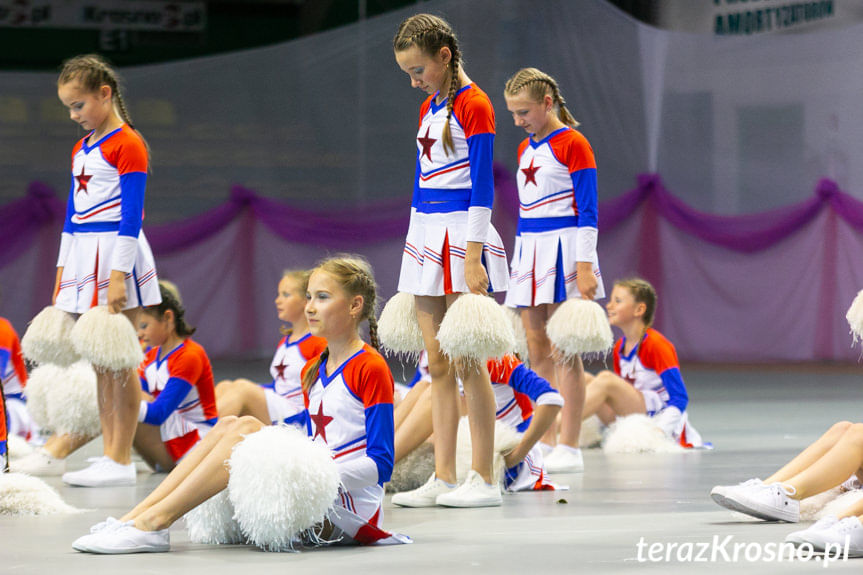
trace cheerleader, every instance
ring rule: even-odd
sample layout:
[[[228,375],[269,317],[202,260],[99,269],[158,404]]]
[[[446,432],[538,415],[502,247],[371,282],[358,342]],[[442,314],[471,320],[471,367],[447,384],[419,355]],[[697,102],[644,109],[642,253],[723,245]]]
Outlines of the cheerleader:
[[[390,535],[380,529],[382,521],[383,483],[389,480],[393,465],[393,379],[384,359],[377,351],[377,329],[374,315],[376,288],[368,263],[356,258],[332,258],[321,263],[310,277],[305,311],[312,334],[327,339],[329,346],[303,369],[303,387],[310,415],[312,440],[325,443],[333,453],[340,475],[342,488],[321,538],[343,542],[370,543]],[[78,539],[72,546],[79,551],[106,554],[169,551],[169,527],[187,512],[226,488],[229,476],[227,462],[235,445],[247,435],[262,429],[266,425],[255,417],[229,417],[222,420],[177,466],[153,492],[131,511],[118,520],[110,519],[96,526],[91,534]],[[358,329],[362,320],[368,320],[371,346],[361,340]]]
[[[283,337],[279,343],[269,368],[273,379],[269,384],[260,385],[246,379],[220,381],[215,388],[219,415],[251,415],[266,423],[284,423],[296,425],[305,429],[308,424],[303,397],[300,376],[302,368],[308,360],[320,354],[326,348],[326,341],[311,334],[304,313],[305,300],[310,270],[285,271],[279,283],[275,303],[279,319],[290,324],[290,329],[283,329]]]
[[[566,401],[562,411],[559,439],[552,429],[545,437],[547,445],[557,444],[545,458],[550,472],[578,472],[583,470],[583,457],[578,446],[585,390],[584,368],[580,358],[568,363],[558,362],[545,328],[548,320],[560,304],[570,298],[598,299],[604,297],[597,256],[597,191],[596,168],[593,151],[585,137],[575,129],[578,124],[567,109],[555,79],[535,68],[526,68],[519,71],[506,82],[504,93],[507,105],[516,126],[524,129],[530,135],[518,147],[519,222],[511,266],[510,287],[505,304],[519,309],[527,337],[530,366],[542,377],[560,389]]]
[[[27,411],[24,390],[28,376],[21,350],[20,340],[14,328],[7,319],[0,317],[0,380],[5,398],[8,433],[12,435],[17,435],[27,440],[35,439],[39,430]]]
[[[88,132],[73,148],[71,183],[57,266],[54,301],[56,307],[71,314],[82,314],[97,305],[107,305],[111,313],[123,312],[134,325],[140,307],[160,304],[160,296],[152,253],[141,229],[149,152],[147,144],[132,125],[115,71],[98,55],[74,57],[65,63],[58,79],[58,95],[73,121]],[[131,451],[139,406],[139,388],[135,369],[127,369],[116,375],[96,366],[105,454],[88,468],[63,476],[69,483],[82,486],[122,485],[136,482],[135,468],[131,461]]]
[[[492,162],[495,127],[493,110],[488,97],[465,73],[458,41],[449,23],[436,16],[421,13],[403,20],[393,41],[396,63],[410,78],[411,86],[422,90],[430,96],[421,104],[416,144],[416,167],[410,224],[404,249],[398,290],[415,295],[417,318],[428,354],[432,393],[435,460],[435,472],[425,485],[416,490],[397,494],[392,501],[399,506],[418,507],[441,505],[461,507],[496,506],[502,503],[499,487],[492,483],[494,398],[486,365],[454,366],[442,355],[436,335],[444,314],[461,293],[483,294],[506,289],[508,278],[503,244],[490,222],[493,194]],[[473,446],[473,465],[463,485],[456,485],[455,456],[459,398],[455,379],[456,367],[463,379]]]

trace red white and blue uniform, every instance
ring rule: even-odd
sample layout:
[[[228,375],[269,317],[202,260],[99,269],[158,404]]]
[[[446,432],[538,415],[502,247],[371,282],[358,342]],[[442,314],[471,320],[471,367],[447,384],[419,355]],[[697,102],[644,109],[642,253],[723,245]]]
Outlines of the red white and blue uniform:
[[[215,387],[211,364],[203,347],[189,338],[171,350],[164,350],[160,347],[151,348],[146,354],[139,371],[142,389],[154,397],[154,402],[142,401],[140,407],[138,421],[160,427],[161,437],[170,455],[176,461],[188,452],[216,423],[218,416],[215,397]]]
[[[24,390],[28,377],[17,333],[11,323],[4,318],[0,318],[0,378],[5,396],[6,424],[8,434],[18,435],[28,440],[38,433],[39,429],[27,411]]]
[[[328,357],[319,363],[316,381],[308,388],[305,397],[311,423],[311,436],[314,441],[323,443],[329,448],[338,467],[342,485],[335,503],[337,510],[329,516],[344,533],[358,543],[370,543],[384,541],[392,535],[382,530],[384,485],[390,479],[394,462],[393,378],[384,358],[370,346],[366,345],[328,375]],[[314,367],[314,359],[304,368],[303,373]]]
[[[326,340],[309,333],[290,343],[288,334],[280,340],[269,369],[273,379],[269,384],[263,385],[270,419],[274,423],[284,423],[296,426],[307,432],[309,424],[303,395],[301,375],[303,368],[309,360],[321,354],[326,347]]]
[[[596,300],[605,296],[597,256],[597,183],[596,164],[591,146],[580,132],[566,125],[538,141],[529,136],[519,146],[517,180],[520,206],[518,227],[511,267],[510,286],[506,301],[508,306],[531,306],[561,302],[580,295],[576,283],[576,262],[590,262],[598,282]]]
[[[56,301],[56,307],[71,313],[82,313],[95,306],[107,304],[107,290],[112,269],[124,272],[127,301],[126,309],[161,303],[155,265],[151,250],[141,229],[148,162],[146,146],[140,136],[129,125],[125,124],[89,145],[90,133],[73,147],[71,185],[57,266],[63,269]]]
[[[445,294],[469,292],[463,273],[467,242],[484,243],[482,259],[490,280],[489,291],[506,291],[508,282],[506,256],[502,241],[491,223],[491,212],[494,195],[494,185],[492,168],[495,127],[494,112],[488,96],[473,83],[456,92],[450,125],[454,151],[444,150],[442,139],[447,117],[447,100],[435,104],[436,93],[425,100],[420,109],[415,179],[410,223],[403,254],[398,291],[418,295],[440,296]]]

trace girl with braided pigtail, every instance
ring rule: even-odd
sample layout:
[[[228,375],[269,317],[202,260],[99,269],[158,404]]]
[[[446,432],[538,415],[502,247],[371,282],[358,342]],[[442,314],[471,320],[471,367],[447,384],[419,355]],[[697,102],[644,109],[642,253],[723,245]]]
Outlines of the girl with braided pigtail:
[[[76,56],[65,62],[57,82],[58,97],[69,112],[70,118],[88,132],[73,148],[71,185],[59,253],[53,303],[60,310],[76,315],[100,305],[107,306],[111,314],[124,313],[134,326],[140,308],[159,304],[161,300],[152,252],[142,230],[144,195],[149,165],[149,151],[146,142],[132,126],[115,71],[98,55]],[[105,456],[86,469],[64,474],[64,483],[81,486],[126,485],[136,482],[135,466],[131,461],[131,451],[139,406],[139,387],[135,368],[115,372],[95,365],[97,378]],[[105,346],[115,345],[113,341],[104,341]]]
[[[436,16],[418,13],[402,22],[394,39],[395,57],[399,67],[410,76],[411,85],[429,94],[420,109],[415,178],[410,224],[404,250],[398,290],[415,296],[418,321],[428,355],[432,386],[435,472],[426,484],[416,490],[394,495],[393,504],[410,507],[443,506],[468,507],[501,505],[500,487],[492,484],[492,464],[495,402],[486,365],[458,365],[466,396],[473,449],[472,469],[462,487],[456,485],[455,452],[459,412],[455,368],[442,353],[436,336],[445,313],[461,293],[485,294],[506,289],[509,276],[502,242],[490,222],[493,194],[492,158],[495,127],[491,101],[466,74],[458,41],[449,23]]]
[[[511,285],[505,304],[519,309],[526,333],[531,368],[561,391],[565,401],[561,414],[559,440],[552,429],[544,438],[547,445],[557,444],[547,455],[545,462],[549,472],[579,472],[583,470],[583,458],[578,446],[585,395],[585,376],[581,358],[566,362],[554,360],[561,355],[555,352],[546,332],[546,323],[560,304],[570,298],[600,299],[604,297],[597,255],[597,190],[596,165],[592,148],[584,136],[574,129],[578,124],[569,112],[555,79],[534,67],[520,70],[507,81],[504,92],[507,105],[516,126],[524,129],[529,135],[518,147],[519,168],[517,175],[520,206],[519,222],[511,268]]]

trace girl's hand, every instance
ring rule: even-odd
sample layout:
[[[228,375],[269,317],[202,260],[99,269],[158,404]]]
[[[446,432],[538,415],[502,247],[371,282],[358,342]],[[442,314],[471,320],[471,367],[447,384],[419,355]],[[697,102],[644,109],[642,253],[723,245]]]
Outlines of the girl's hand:
[[[125,284],[125,273],[117,270],[112,270],[111,272],[107,294],[107,305],[110,313],[118,313],[122,311],[127,302],[127,298]]]
[[[598,282],[593,272],[592,263],[588,262],[577,262],[576,268],[577,273],[576,282],[577,287],[583,299],[594,300],[598,287]]]
[[[465,279],[467,286],[471,293],[482,295],[487,295],[489,282],[487,273],[480,261],[471,261],[465,260]]]

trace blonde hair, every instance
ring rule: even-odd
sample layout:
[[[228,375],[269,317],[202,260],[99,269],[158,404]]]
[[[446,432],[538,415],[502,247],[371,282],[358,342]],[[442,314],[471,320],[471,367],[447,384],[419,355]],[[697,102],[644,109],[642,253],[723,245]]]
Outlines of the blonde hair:
[[[459,48],[458,41],[449,23],[437,16],[421,13],[407,18],[401,23],[393,40],[394,51],[400,52],[415,46],[427,55],[435,56],[443,47],[448,47],[452,55],[450,63],[450,82],[447,97],[447,118],[443,129],[442,144],[445,152],[450,153],[455,151],[450,128],[450,120],[452,116],[455,96],[459,88],[459,68],[463,63],[463,57]]]
[[[285,269],[282,275],[282,279],[289,278],[297,284],[302,295],[304,297],[308,287],[308,282],[312,272],[312,270],[295,269]],[[280,332],[282,335],[289,336],[293,331],[291,327],[290,327],[284,325],[280,327]]]
[[[376,309],[377,288],[370,264],[360,256],[345,254],[341,254],[321,261],[312,272],[323,271],[330,275],[349,296],[362,296],[364,304],[357,322],[367,320],[369,324],[369,333],[370,343],[376,350],[380,347],[377,331]],[[329,351],[327,347],[318,358],[309,367],[302,382],[303,388],[306,392],[317,379],[320,366],[328,357]]]
[[[641,278],[635,277],[616,281],[614,287],[622,287],[628,290],[632,295],[636,303],[645,303],[645,312],[641,319],[647,328],[653,324],[658,299],[657,294],[653,286],[647,281]]]
[[[134,126],[121,91],[121,82],[118,74],[102,56],[95,54],[87,54],[74,57],[65,61],[57,81],[58,87],[73,81],[78,81],[86,92],[98,92],[103,85],[109,86],[112,91],[112,100],[121,119],[138,133],[145,145],[149,160],[150,152],[149,144]]]
[[[579,123],[572,115],[566,107],[566,103],[560,92],[557,82],[554,78],[536,68],[522,68],[506,81],[504,92],[505,96],[514,97],[524,89],[528,97],[537,102],[542,102],[546,95],[551,95],[553,104],[557,108],[559,121],[574,128],[578,127]]]

